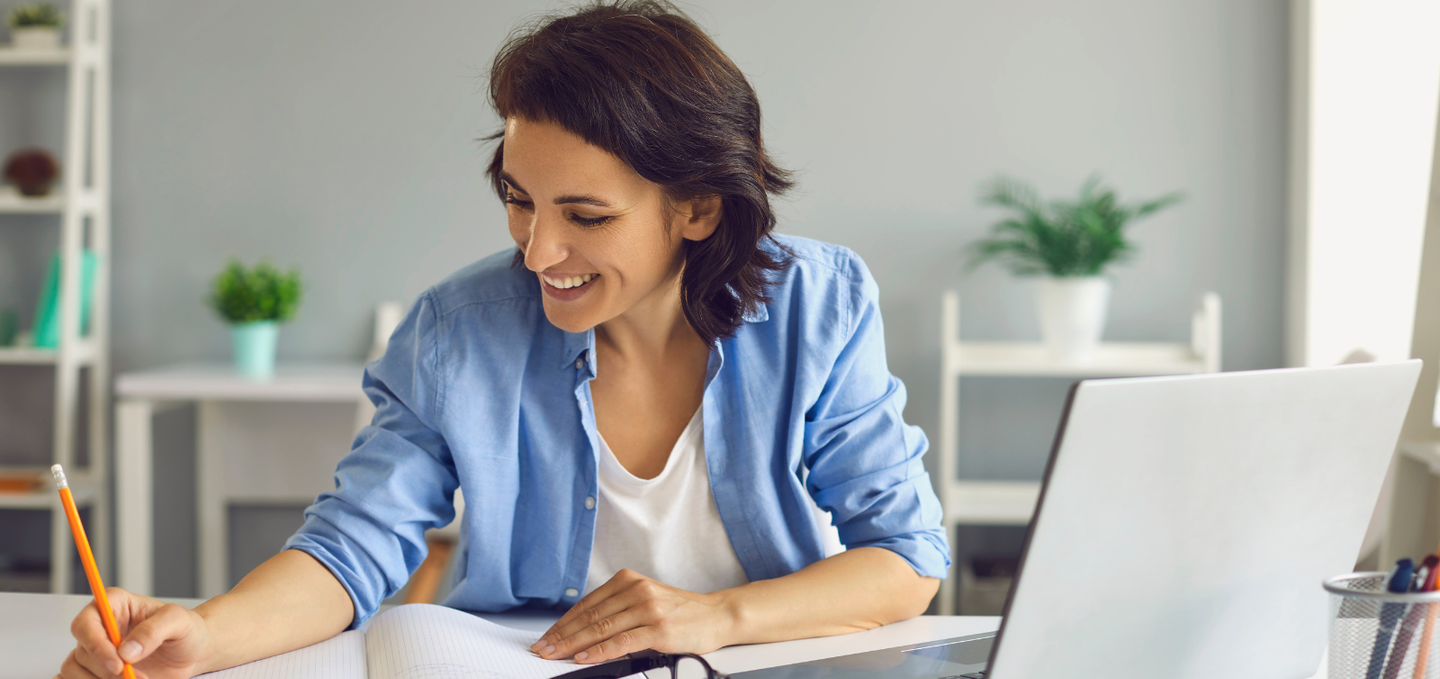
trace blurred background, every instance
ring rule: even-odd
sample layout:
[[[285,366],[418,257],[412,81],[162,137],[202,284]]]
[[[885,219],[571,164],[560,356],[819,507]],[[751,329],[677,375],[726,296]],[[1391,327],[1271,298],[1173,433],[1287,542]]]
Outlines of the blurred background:
[[[1137,256],[1108,271],[1113,285],[1105,341],[1190,342],[1192,310],[1207,290],[1223,299],[1223,370],[1243,370],[1339,361],[1351,345],[1309,360],[1286,321],[1307,304],[1303,293],[1286,306],[1296,253],[1287,249],[1296,129],[1310,119],[1293,104],[1298,76],[1304,83],[1308,4],[1271,0],[1072,0],[867,2],[726,0],[681,3],[748,76],[762,103],[765,140],[774,159],[797,173],[798,189],[779,203],[779,231],[845,245],[864,257],[880,285],[890,368],[909,388],[905,419],[924,428],[935,448],[940,427],[942,293],[960,292],[959,336],[966,340],[1039,340],[1031,283],[995,265],[964,273],[965,248],[1004,214],[976,200],[983,181],[1002,173],[1033,183],[1044,196],[1071,196],[1096,172],[1128,202],[1181,190],[1186,200],[1131,227]],[[109,368],[113,375],[180,362],[227,363],[232,352],[225,324],[203,303],[212,279],[230,257],[300,268],[306,291],[298,315],[279,332],[278,361],[361,361],[370,347],[377,303],[410,300],[458,267],[510,246],[503,210],[482,177],[491,146],[479,140],[501,128],[486,100],[484,74],[507,32],[563,4],[546,1],[209,0],[202,2],[127,0],[112,7]],[[957,470],[968,479],[1036,480],[1042,474],[1069,377],[961,377]],[[154,421],[154,594],[197,595],[195,407],[161,413]],[[0,156],[23,146],[63,149],[67,100],[64,69],[0,69]],[[48,466],[53,440],[54,378],[48,366],[0,366],[0,464]],[[0,215],[0,306],[32,318],[58,238],[52,215]],[[270,555],[300,523],[301,504],[229,507],[228,567],[232,581]],[[0,567],[34,571],[51,551],[48,513],[0,508]],[[956,545],[959,555],[1018,553],[1024,526],[962,528]],[[1411,297],[1398,303],[1409,323],[1421,223],[1415,223],[1410,251],[1388,250],[1410,277]],[[35,579],[17,578],[8,587],[35,587]]]

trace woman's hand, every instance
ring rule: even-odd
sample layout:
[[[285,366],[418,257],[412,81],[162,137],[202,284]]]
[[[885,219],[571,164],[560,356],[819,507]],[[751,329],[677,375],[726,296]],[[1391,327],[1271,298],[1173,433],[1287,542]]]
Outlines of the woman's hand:
[[[699,594],[669,586],[628,569],[622,569],[610,580],[580,600],[530,648],[547,660],[574,657],[577,662],[588,664],[603,662],[646,649],[667,652],[705,653],[727,645],[734,618],[721,593]]]
[[[62,664],[59,676],[68,679],[90,679],[120,677],[122,670],[122,657],[133,665],[137,675],[152,679],[188,679],[203,670],[198,666],[209,635],[205,620],[194,611],[175,604],[169,604],[112,587],[106,590],[123,641],[118,651],[105,631],[97,605],[93,600],[72,622],[71,631],[78,645]]]

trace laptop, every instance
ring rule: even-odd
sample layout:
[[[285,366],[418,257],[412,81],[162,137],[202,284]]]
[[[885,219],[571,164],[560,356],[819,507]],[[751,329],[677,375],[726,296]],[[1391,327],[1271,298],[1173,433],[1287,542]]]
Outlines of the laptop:
[[[1315,675],[1325,646],[1329,603],[1321,581],[1352,570],[1416,384],[1421,361],[1164,377],[1085,380],[1073,385],[1059,426],[1013,592],[998,632],[734,674],[735,679],[797,679],[883,676],[898,679],[1126,679],[1301,678]]]

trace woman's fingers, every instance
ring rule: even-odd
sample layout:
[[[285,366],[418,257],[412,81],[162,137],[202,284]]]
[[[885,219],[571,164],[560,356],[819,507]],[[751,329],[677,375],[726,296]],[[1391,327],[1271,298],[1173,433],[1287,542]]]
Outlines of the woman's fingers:
[[[105,629],[96,603],[93,599],[72,622],[71,631],[77,642],[77,649],[86,668],[101,676],[120,674],[123,664]]]
[[[558,631],[571,627],[574,622],[596,605],[609,599],[616,594],[628,588],[636,582],[646,579],[643,575],[629,569],[621,569],[608,581],[578,601],[555,623],[542,635],[541,640],[532,645],[531,650],[540,654],[544,647],[563,637],[557,636]]]
[[[134,664],[149,656],[167,640],[183,638],[194,628],[190,610],[175,604],[165,604],[152,613],[126,636],[119,648],[119,655],[126,661]]]
[[[576,661],[583,664],[590,664],[606,662],[633,653],[652,648],[657,645],[658,629],[652,626],[641,626],[618,633],[603,641],[575,654]]]
[[[581,612],[567,624],[545,635],[537,645],[541,647],[536,652],[545,657],[568,657],[583,646],[578,647],[568,640],[585,630],[594,628],[603,633],[613,622],[613,617],[643,601],[643,596],[633,587],[602,601],[598,602]]]
[[[102,671],[98,674],[83,664],[77,656],[81,654],[81,650],[77,648],[69,654],[62,664],[59,676],[63,679],[99,679],[111,677],[111,673]]]

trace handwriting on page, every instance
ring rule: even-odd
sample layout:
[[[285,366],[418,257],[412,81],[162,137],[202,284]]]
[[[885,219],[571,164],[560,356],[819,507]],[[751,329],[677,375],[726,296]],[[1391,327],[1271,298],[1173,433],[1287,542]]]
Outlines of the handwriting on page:
[[[366,637],[364,633],[356,631],[342,633],[325,641],[288,653],[238,666],[234,668],[206,675],[207,679],[289,679],[295,677],[307,677],[321,679],[367,679],[365,656]]]
[[[367,654],[371,679],[447,679],[451,678],[546,679],[577,669],[573,663],[539,659],[528,648],[539,637],[537,633],[508,628],[456,610],[432,605],[407,605],[398,607],[375,618],[367,631]]]

